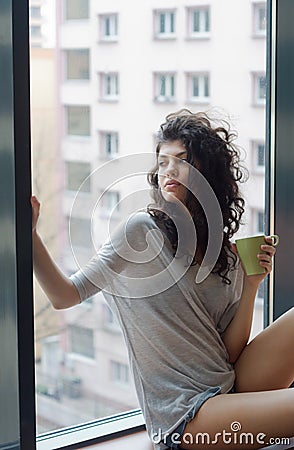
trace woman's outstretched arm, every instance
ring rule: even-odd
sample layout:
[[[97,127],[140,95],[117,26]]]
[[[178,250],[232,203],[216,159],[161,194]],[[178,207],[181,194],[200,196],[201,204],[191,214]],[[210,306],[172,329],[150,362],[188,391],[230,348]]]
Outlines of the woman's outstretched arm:
[[[37,225],[40,209],[40,204],[36,197],[32,196],[31,198],[32,212],[32,226],[33,248],[33,254],[34,272],[40,285],[55,309],[65,309],[80,303],[79,293],[70,279],[65,276],[52,259],[47,249],[37,231]]]
[[[262,246],[261,249],[267,253],[257,255],[260,262],[260,265],[266,269],[265,273],[260,275],[251,275],[247,276],[244,271],[243,289],[238,308],[233,319],[223,334],[222,338],[228,352],[231,363],[235,363],[248,342],[250,335],[252,323],[255,299],[259,284],[272,270],[272,258],[275,253],[275,249],[271,244],[271,237],[265,237],[267,244]],[[235,247],[232,250],[237,251]]]

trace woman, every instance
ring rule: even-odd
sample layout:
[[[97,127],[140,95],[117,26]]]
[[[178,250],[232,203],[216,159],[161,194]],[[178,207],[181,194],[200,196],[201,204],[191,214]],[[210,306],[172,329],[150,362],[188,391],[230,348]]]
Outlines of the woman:
[[[271,271],[275,250],[268,236],[261,250],[266,252],[257,255],[265,274],[245,276],[235,246],[229,241],[239,227],[244,208],[244,201],[240,195],[237,183],[243,178],[237,150],[232,143],[233,135],[223,127],[215,128],[206,115],[182,110],[167,117],[159,132],[155,167],[148,175],[154,201],[145,211],[140,211],[131,216],[101,248],[97,254],[85,267],[69,278],[62,274],[50,257],[36,230],[40,203],[32,196],[33,220],[34,264],[36,277],[56,309],[71,307],[101,290],[120,321],[125,338],[139,402],[146,421],[147,429],[156,449],[177,448],[257,449],[266,446],[272,437],[289,437],[294,435],[294,391],[288,388],[294,380],[294,312],[293,308],[264,330],[248,344],[255,298],[259,284]],[[216,222],[221,224],[221,245],[217,255],[207,254],[211,239],[216,241],[214,248],[218,248],[215,235],[211,236],[206,211],[211,205],[199,200],[206,183],[210,185],[217,200],[215,211]],[[195,281],[202,266],[210,267],[210,272],[201,283]]]

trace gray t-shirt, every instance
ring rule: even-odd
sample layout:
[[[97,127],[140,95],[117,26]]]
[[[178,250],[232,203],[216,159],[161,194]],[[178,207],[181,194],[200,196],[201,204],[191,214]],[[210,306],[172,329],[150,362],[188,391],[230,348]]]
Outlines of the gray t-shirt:
[[[242,289],[243,271],[239,262],[236,270],[231,270],[229,274],[232,284],[224,284],[218,274],[210,274],[203,282],[196,284],[195,280],[199,265],[189,266],[185,257],[178,258],[176,267],[171,267],[174,260],[170,243],[147,212],[143,211],[134,214],[116,229],[114,234],[99,250],[86,266],[70,277],[77,288],[82,301],[102,290],[105,298],[116,315],[121,325],[125,339],[139,403],[146,422],[146,427],[155,449],[165,449],[165,445],[157,443],[160,438],[170,434],[193,408],[197,411],[208,398],[217,394],[229,392],[233,386],[235,377],[233,366],[228,362],[228,354],[221,338],[221,334],[235,315]]]

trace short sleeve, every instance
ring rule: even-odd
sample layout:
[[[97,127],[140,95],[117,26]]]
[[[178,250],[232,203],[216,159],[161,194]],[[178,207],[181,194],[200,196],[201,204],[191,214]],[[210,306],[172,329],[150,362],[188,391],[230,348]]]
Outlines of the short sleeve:
[[[150,259],[150,254],[148,255],[147,233],[151,229],[156,227],[153,220],[147,212],[137,212],[130,216],[127,220],[120,223],[108,239],[101,247],[93,258],[82,268],[69,277],[79,292],[81,302],[82,301],[94,295],[104,289],[110,289],[115,278],[118,294],[124,293],[124,285],[119,286],[118,275],[125,269],[127,264],[135,264],[144,263],[144,260]]]

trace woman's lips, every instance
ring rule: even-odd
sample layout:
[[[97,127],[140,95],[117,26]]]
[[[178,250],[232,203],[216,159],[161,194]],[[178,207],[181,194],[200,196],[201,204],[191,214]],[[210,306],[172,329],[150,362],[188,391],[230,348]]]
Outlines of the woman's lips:
[[[177,183],[169,183],[165,185],[165,189],[173,189],[179,186],[181,184]]]

